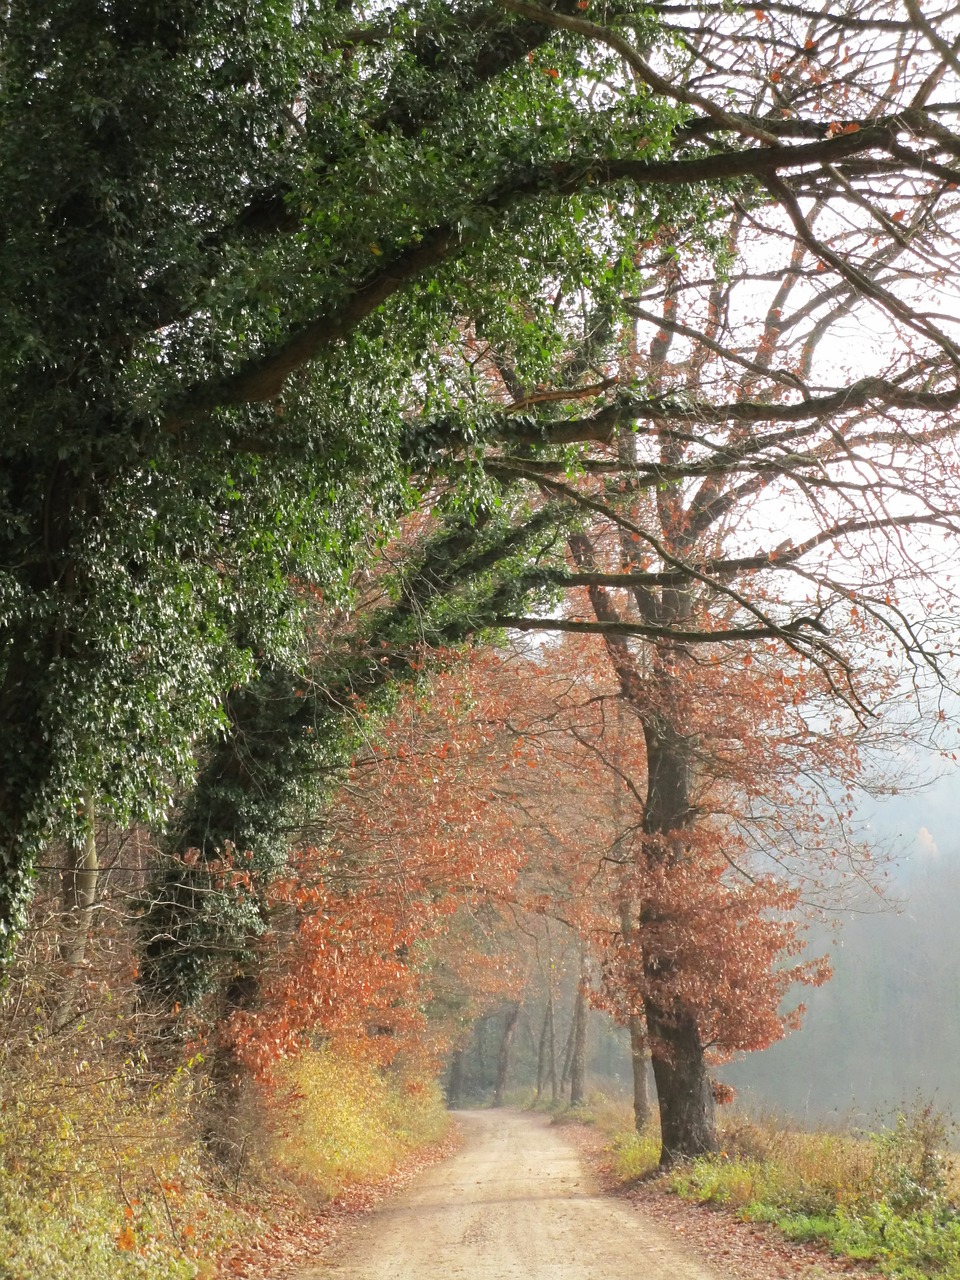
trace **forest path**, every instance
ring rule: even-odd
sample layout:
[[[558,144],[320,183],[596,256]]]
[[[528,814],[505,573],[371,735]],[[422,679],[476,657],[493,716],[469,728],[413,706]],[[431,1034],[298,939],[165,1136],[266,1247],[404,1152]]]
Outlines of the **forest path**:
[[[707,1269],[663,1230],[646,1222],[636,1210],[602,1195],[568,1139],[544,1117],[506,1111],[460,1113],[466,1141],[457,1156],[425,1172],[409,1190],[380,1209],[328,1265],[304,1274],[301,1280],[628,1280],[723,1280],[720,1272]]]

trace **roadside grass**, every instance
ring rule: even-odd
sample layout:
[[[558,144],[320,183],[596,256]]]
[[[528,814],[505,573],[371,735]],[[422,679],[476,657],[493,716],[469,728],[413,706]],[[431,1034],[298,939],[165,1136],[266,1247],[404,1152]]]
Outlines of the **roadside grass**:
[[[893,1124],[874,1133],[798,1131],[778,1120],[726,1116],[721,1125],[721,1151],[683,1163],[658,1177],[659,1184],[687,1200],[726,1207],[744,1220],[771,1223],[791,1239],[823,1241],[838,1254],[868,1263],[886,1275],[904,1280],[960,1280],[960,1178],[946,1152],[949,1126],[932,1105],[918,1103],[900,1113]],[[623,1184],[656,1174],[660,1139],[654,1124],[640,1135],[629,1129],[629,1115],[625,1125],[600,1124],[608,1136],[614,1177]]]
[[[88,1042],[70,1049],[22,1045],[16,1057],[6,1055],[0,1071],[0,1280],[213,1280],[217,1257],[270,1230],[278,1213],[288,1213],[292,1198],[307,1213],[354,1181],[372,1182],[388,1174],[403,1156],[442,1137],[448,1123],[438,1088],[414,1075],[380,1070],[328,1047],[283,1065],[272,1088],[248,1090],[248,1155],[227,1183],[213,1166],[199,1136],[205,1070],[199,1061],[159,1080],[140,1061],[121,1058]]]

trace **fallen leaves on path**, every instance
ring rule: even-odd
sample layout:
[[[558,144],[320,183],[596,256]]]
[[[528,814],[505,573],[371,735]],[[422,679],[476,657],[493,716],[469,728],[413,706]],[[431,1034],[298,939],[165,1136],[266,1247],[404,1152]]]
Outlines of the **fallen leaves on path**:
[[[703,1205],[683,1200],[656,1180],[624,1187],[613,1178],[606,1140],[596,1129],[572,1124],[566,1131],[577,1146],[584,1161],[608,1193],[629,1204],[675,1236],[705,1264],[735,1280],[827,1280],[832,1277],[843,1277],[847,1280],[879,1280],[879,1273],[832,1253],[826,1246],[789,1241],[772,1225],[740,1221],[732,1211],[716,1205]]]
[[[215,1273],[217,1280],[290,1280],[310,1268],[319,1265],[335,1246],[387,1198],[398,1194],[423,1170],[453,1155],[462,1144],[462,1135],[455,1125],[443,1141],[410,1154],[388,1176],[373,1183],[353,1184],[319,1210],[308,1210],[301,1198],[272,1194],[268,1204],[249,1205],[250,1215],[271,1221],[271,1227],[220,1256]]]

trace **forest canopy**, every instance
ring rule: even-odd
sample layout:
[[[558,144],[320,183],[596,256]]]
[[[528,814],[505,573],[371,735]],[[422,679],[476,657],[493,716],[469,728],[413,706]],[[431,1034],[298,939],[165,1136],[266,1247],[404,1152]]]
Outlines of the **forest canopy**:
[[[620,0],[422,0],[418,3],[59,0],[38,23],[34,6],[12,0],[0,21],[0,197],[4,225],[0,362],[0,929],[13,956],[47,850],[61,841],[81,939],[91,928],[97,820],[149,829],[158,849],[138,898],[141,997],[179,1008],[218,988],[235,1022],[257,998],[257,948],[273,929],[289,856],[404,689],[462,646],[527,632],[593,636],[641,740],[636,828],[618,894],[620,966],[637,978],[626,1020],[645,1016],[662,1098],[676,1095],[664,1138],[668,1153],[709,1147],[706,1062],[693,963],[680,973],[663,908],[642,907],[642,881],[685,878],[691,901],[731,874],[700,806],[734,785],[728,726],[712,741],[703,710],[738,695],[763,707],[755,723],[788,723],[839,781],[826,807],[847,805],[861,730],[881,736],[904,679],[951,681],[957,600],[948,571],[960,508],[956,446],[960,377],[956,260],[960,175],[955,18],[947,7],[881,3],[634,6]],[[737,840],[782,851],[760,765],[730,807]],[[775,768],[812,768],[778,738]],[[377,955],[409,944],[386,930]]]

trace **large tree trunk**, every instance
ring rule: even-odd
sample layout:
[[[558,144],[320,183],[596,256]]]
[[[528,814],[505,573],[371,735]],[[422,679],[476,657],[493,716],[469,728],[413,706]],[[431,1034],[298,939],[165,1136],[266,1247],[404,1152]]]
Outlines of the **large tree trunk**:
[[[674,1015],[666,1018],[654,1002],[647,1002],[647,1022],[657,1050],[652,1056],[658,1096],[661,1128],[661,1167],[668,1167],[678,1159],[696,1156],[716,1149],[714,1101],[696,1019],[680,1005]]]
[[[714,1105],[696,1014],[681,998],[673,997],[664,1005],[655,993],[665,979],[669,980],[674,961],[669,956],[657,955],[644,945],[644,963],[648,979],[654,979],[653,992],[649,986],[644,1005],[661,1121],[661,1165],[665,1168],[679,1158],[692,1157],[717,1148]],[[681,832],[690,820],[691,745],[679,734],[669,718],[659,714],[644,721],[648,768],[648,787],[643,829],[651,839],[645,843],[646,857],[656,864],[685,857]],[[661,679],[668,695],[672,671],[661,669]]]
[[[506,1010],[499,1048],[496,1080],[493,1104],[495,1108],[503,1105],[509,1070],[511,1048],[521,1009],[521,1002],[515,1000]]]

